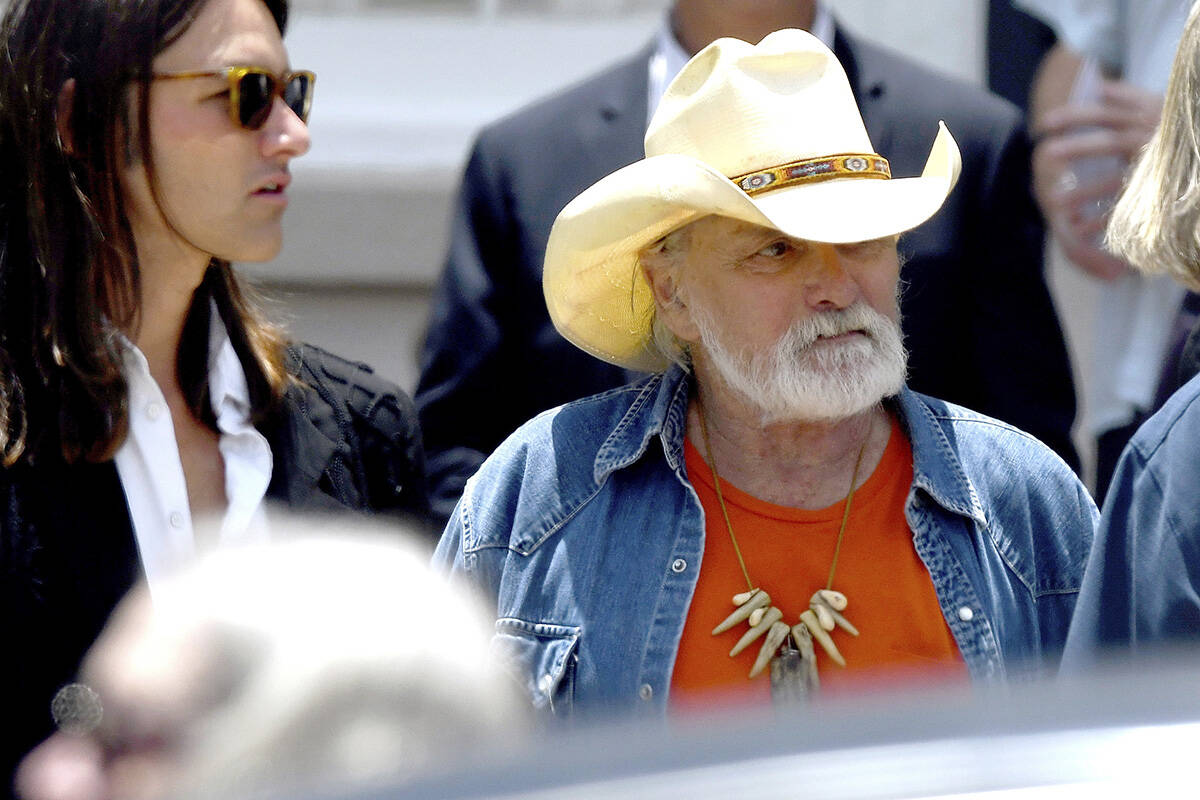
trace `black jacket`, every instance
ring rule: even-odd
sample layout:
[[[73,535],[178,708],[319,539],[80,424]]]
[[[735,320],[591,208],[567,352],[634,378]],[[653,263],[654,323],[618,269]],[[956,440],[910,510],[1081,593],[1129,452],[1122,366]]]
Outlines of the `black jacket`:
[[[19,757],[53,730],[49,703],[59,687],[71,681],[87,649],[97,637],[114,606],[141,575],[140,562],[127,505],[114,463],[80,464],[40,461],[36,466],[22,465],[0,470],[0,644],[4,649],[0,703],[1,775],[9,775]],[[287,390],[281,410],[259,428],[270,442],[274,463],[268,498],[296,510],[391,512],[420,519],[426,511],[421,440],[412,401],[393,384],[374,375],[368,366],[343,360],[312,346],[300,345],[288,350],[288,369],[297,380]]]
[[[649,48],[595,77],[488,126],[480,134],[468,162],[452,224],[450,250],[435,296],[416,395],[428,460],[431,498],[437,512],[448,517],[467,477],[510,432],[541,410],[622,384],[632,376],[579,350],[555,332],[544,303],[541,278],[546,243],[556,214],[583,189],[618,168],[644,157]],[[894,53],[837,31],[834,50],[847,72],[873,144],[900,177],[920,174],[942,119],[960,145],[963,166],[959,183],[936,216],[901,238],[902,325],[909,350],[909,386],[1005,420],[1039,437],[1077,469],[1078,459],[1069,436],[1075,413],[1074,387],[1064,339],[1043,274],[1041,219],[1029,191],[1030,145],[1019,110],[994,95],[936,72]]]

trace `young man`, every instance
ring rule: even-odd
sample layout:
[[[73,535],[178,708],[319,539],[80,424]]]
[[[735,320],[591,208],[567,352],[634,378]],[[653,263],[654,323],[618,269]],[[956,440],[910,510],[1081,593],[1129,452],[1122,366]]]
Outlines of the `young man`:
[[[154,585],[202,549],[252,539],[269,498],[300,508],[424,509],[421,448],[410,399],[360,366],[290,341],[258,311],[229,262],[271,259],[279,252],[291,160],[306,153],[314,75],[292,69],[282,41],[287,0],[13,0],[0,34],[0,325],[0,638],[6,650],[3,767],[50,730],[50,698],[69,679],[115,603],[141,573]]]
[[[534,705],[561,712],[656,712],[729,694],[793,698],[829,684],[906,677],[997,680],[1053,665],[1062,646],[1098,512],[1068,466],[1038,440],[1008,425],[907,389],[896,298],[899,270],[896,237],[936,213],[956,182],[960,164],[957,146],[943,126],[919,177],[895,179],[868,137],[845,73],[831,51],[806,32],[785,29],[757,44],[722,38],[695,55],[668,89],[647,133],[647,158],[598,181],[563,209],[549,239],[544,282],[549,313],[562,335],[595,357],[655,375],[638,383],[545,412],[511,436],[468,482],[434,560],[473,579],[496,604],[497,647],[509,656]]]

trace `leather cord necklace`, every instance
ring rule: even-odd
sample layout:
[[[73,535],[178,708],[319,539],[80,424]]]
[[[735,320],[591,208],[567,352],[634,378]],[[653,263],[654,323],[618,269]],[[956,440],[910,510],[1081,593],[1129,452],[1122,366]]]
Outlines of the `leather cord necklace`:
[[[712,450],[704,407],[697,401],[699,422],[716,495],[733,548],[747,585],[747,591],[734,595],[732,602],[738,608],[711,632],[717,636],[745,620],[751,627],[732,648],[729,655],[734,657],[759,638],[765,636],[749,677],[754,678],[770,664],[773,697],[782,702],[802,700],[819,686],[813,641],[819,643],[832,660],[844,667],[845,661],[830,636],[836,626],[857,637],[859,631],[840,613],[849,605],[845,595],[832,588],[861,464],[873,427],[873,416],[857,455],[836,541],[835,549],[825,588],[817,590],[810,598],[809,607],[799,614],[799,623],[791,625],[783,621],[784,613],[772,604],[770,595],[752,582],[730,520]]]

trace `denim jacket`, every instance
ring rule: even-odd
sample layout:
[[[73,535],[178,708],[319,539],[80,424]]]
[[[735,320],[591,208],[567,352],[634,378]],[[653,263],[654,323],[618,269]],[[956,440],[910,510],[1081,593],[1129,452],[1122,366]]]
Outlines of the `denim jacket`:
[[[677,648],[701,565],[705,532],[703,509],[686,475],[683,451],[690,379],[674,367],[666,373],[545,412],[524,425],[495,452],[468,483],[433,559],[439,568],[468,576],[496,606],[494,649],[513,668],[535,706],[562,714],[570,711],[661,714],[665,711]],[[1072,471],[1042,443],[1009,425],[905,389],[890,401],[912,443],[915,477],[904,509],[917,552],[930,573],[944,615],[973,680],[997,681],[1057,663],[1098,517],[1096,507]]]
[[[1063,673],[1075,673],[1095,666],[1107,656],[1122,654],[1145,657],[1166,646],[1200,643],[1200,506],[1197,502],[1197,444],[1200,440],[1200,377],[1194,377],[1174,394],[1133,436],[1123,451],[1105,500],[1103,513],[1064,653]]]

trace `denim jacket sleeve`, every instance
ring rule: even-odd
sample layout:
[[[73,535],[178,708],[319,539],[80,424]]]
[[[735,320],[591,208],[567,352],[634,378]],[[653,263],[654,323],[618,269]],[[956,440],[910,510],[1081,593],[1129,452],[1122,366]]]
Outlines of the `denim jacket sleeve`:
[[[510,558],[524,563],[559,526],[553,516],[560,504],[537,492],[522,496],[524,479],[539,470],[536,434],[531,442],[522,439],[518,430],[484,466],[481,473],[467,481],[465,492],[454,510],[432,560],[435,569],[465,580],[479,592],[497,615],[490,654],[505,667],[527,694],[535,708],[564,716],[570,713],[582,626],[552,622],[542,616],[511,614],[511,610],[521,604],[511,598],[533,590],[523,577],[522,564],[505,573]],[[551,594],[568,589],[550,580],[539,589]],[[538,524],[528,525],[530,503],[540,504],[533,515]],[[537,418],[523,430],[538,430]],[[538,513],[544,500],[546,513]]]
[[[929,568],[946,618],[975,679],[1011,679],[1054,668],[1060,659],[1099,514],[1088,493],[1066,464],[1035,438],[1007,424],[948,403],[911,392],[903,392],[899,403],[914,444],[914,481],[908,512],[917,550]]]
[[[1200,435],[1200,379],[1193,379],[1172,397],[1135,435],[1122,454],[1106,500],[1095,545],[1090,557],[1063,662],[1063,671],[1078,672],[1094,665],[1107,652],[1123,648],[1136,655],[1152,645],[1188,640],[1200,642],[1200,509],[1196,502],[1195,448]]]

